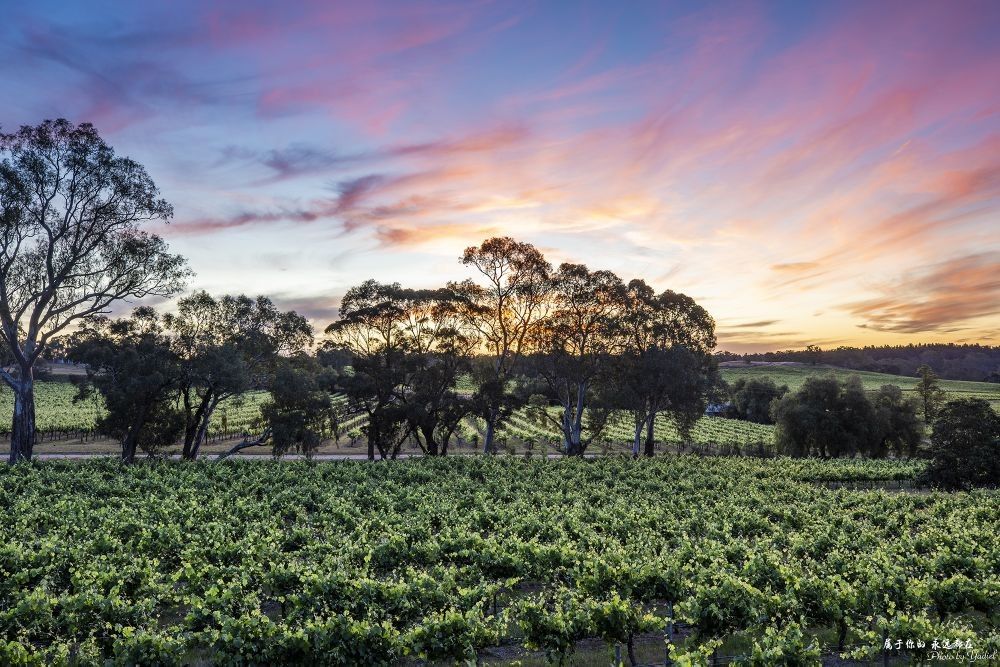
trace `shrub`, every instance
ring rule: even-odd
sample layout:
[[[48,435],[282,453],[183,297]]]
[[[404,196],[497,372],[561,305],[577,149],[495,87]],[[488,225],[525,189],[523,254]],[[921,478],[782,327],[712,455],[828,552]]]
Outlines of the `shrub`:
[[[1000,417],[985,399],[972,398],[950,401],[941,408],[933,425],[931,452],[932,460],[924,475],[924,481],[938,487],[948,489],[959,489],[977,486],[997,486],[1000,482]]]

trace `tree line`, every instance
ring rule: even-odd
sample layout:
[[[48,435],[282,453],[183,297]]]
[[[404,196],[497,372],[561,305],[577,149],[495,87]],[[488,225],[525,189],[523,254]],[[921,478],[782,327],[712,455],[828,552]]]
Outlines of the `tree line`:
[[[721,384],[711,352],[715,344],[714,321],[692,298],[668,290],[660,293],[638,278],[627,283],[613,273],[567,262],[555,269],[534,246],[503,236],[466,249],[460,260],[478,276],[436,289],[417,290],[370,280],[349,290],[341,303],[340,318],[326,329],[329,338],[324,347],[346,361],[339,376],[342,389],[367,418],[369,457],[394,455],[406,439],[414,436],[428,455],[444,453],[460,421],[472,415],[484,423],[483,451],[496,451],[496,435],[515,410],[528,405],[560,432],[564,452],[580,456],[603,432],[613,411],[626,411],[635,425],[633,452],[652,454],[654,425],[659,415],[675,420],[683,432],[689,431]],[[470,389],[459,390],[460,379],[472,377]]]
[[[948,379],[993,382],[1000,382],[1000,346],[949,343],[945,344],[918,344],[853,347],[845,346],[824,350],[814,345],[805,349],[743,354],[719,351],[716,355],[719,361],[763,361],[767,362],[788,361],[814,364],[821,363],[854,370],[879,372],[912,377],[918,375],[921,366],[931,367],[943,378]]]
[[[168,222],[173,212],[142,165],[114,153],[91,125],[58,120],[0,135],[0,213],[3,219],[0,258],[0,319],[4,356],[0,376],[14,393],[10,462],[31,458],[35,437],[34,388],[36,363],[59,340],[69,358],[87,364],[91,391],[100,391],[110,410],[103,427],[120,436],[126,460],[145,442],[151,446],[182,432],[184,458],[196,457],[219,402],[254,388],[276,389],[274,407],[284,400],[289,413],[301,412],[296,427],[271,414],[267,436],[289,435],[298,446],[315,439],[312,426],[332,376],[356,408],[366,413],[370,456],[396,453],[405,437],[415,436],[430,453],[443,452],[458,420],[473,414],[485,422],[484,451],[495,451],[496,432],[515,409],[526,402],[523,374],[533,377],[532,396],[550,397],[561,409],[556,417],[568,454],[580,454],[598,436],[611,408],[628,409],[636,423],[636,451],[645,428],[648,450],[656,416],[668,414],[683,424],[693,423],[717,381],[711,351],[715,344],[713,319],[689,297],[669,291],[658,294],[641,279],[626,283],[613,273],[570,263],[554,269],[533,245],[499,237],[467,250],[460,259],[476,277],[432,290],[417,290],[370,281],[349,290],[321,354],[307,355],[315,332],[301,315],[281,311],[266,297],[191,295],[179,300],[176,312],[163,316],[143,307],[127,319],[105,319],[108,307],[126,300],[179,295],[191,274],[183,257],[170,252],[164,239],[142,228],[148,222]],[[469,373],[475,379],[473,391],[457,391],[458,378]],[[288,385],[302,388],[296,395],[277,395]]]
[[[535,246],[502,236],[465,249],[460,259],[471,277],[428,290],[369,280],[349,289],[318,347],[311,323],[293,311],[282,311],[268,298],[195,292],[179,299],[173,312],[164,315],[143,306],[125,318],[107,319],[108,307],[126,300],[180,295],[191,275],[184,258],[171,252],[162,238],[143,229],[145,223],[169,221],[172,211],[141,164],[116,155],[91,125],[58,120],[0,135],[0,332],[4,348],[0,377],[15,393],[9,462],[31,459],[35,439],[34,388],[36,363],[54,344],[89,370],[79,394],[100,393],[108,410],[99,427],[121,441],[123,460],[181,441],[183,459],[197,458],[220,403],[254,390],[270,390],[260,433],[250,434],[237,448],[270,444],[275,452],[314,450],[339,421],[330,396],[345,393],[351,410],[364,416],[369,458],[392,458],[410,438],[429,455],[444,455],[460,423],[473,417],[484,425],[483,451],[496,452],[498,434],[517,409],[528,408],[559,431],[566,455],[582,456],[608,425],[613,414],[626,414],[633,427],[632,454],[652,455],[656,420],[670,419],[685,438],[710,401],[722,400],[726,391],[717,371],[715,320],[689,296],[571,262],[554,267]],[[917,428],[912,403],[888,386],[870,399],[857,383],[815,378],[792,397],[764,386],[766,400],[737,385],[732,403],[743,418],[776,420],[782,450],[794,455],[914,454]]]

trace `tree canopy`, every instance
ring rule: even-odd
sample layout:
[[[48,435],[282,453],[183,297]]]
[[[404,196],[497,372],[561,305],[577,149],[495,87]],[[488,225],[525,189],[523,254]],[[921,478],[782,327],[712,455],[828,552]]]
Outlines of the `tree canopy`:
[[[33,367],[53,338],[75,323],[100,315],[116,302],[153,296],[170,296],[180,291],[189,275],[184,258],[168,252],[165,240],[140,228],[144,223],[169,221],[173,211],[141,164],[117,155],[90,124],[74,125],[62,119],[0,135],[0,335],[8,365],[0,371],[0,377],[16,392],[10,459],[30,458],[34,440]]]

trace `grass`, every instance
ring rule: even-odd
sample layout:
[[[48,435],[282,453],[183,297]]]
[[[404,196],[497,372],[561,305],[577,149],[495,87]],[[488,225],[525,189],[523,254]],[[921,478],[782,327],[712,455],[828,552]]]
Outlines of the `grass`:
[[[792,392],[801,387],[808,377],[833,374],[841,380],[856,374],[860,378],[866,390],[876,390],[883,385],[890,384],[898,386],[906,392],[914,392],[919,378],[867,371],[859,371],[823,365],[768,365],[762,364],[749,366],[726,366],[720,369],[723,379],[730,384],[741,378],[755,378],[770,377],[777,385],[787,385]],[[954,380],[939,380],[940,386],[946,393],[949,400],[960,398],[983,398],[989,400],[996,408],[1000,403],[1000,384],[992,383]]]

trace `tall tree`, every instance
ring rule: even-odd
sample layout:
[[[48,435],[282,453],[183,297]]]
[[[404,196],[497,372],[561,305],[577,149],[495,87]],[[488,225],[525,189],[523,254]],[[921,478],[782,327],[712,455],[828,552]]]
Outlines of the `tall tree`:
[[[178,360],[162,327],[159,316],[150,307],[136,308],[131,318],[114,319],[97,318],[73,334],[67,353],[69,359],[87,366],[87,382],[81,385],[79,398],[86,398],[95,390],[102,396],[107,412],[96,425],[99,430],[119,439],[122,449],[122,461],[132,464],[138,449],[152,453],[175,442],[183,427],[183,419],[175,407],[176,392],[180,377]]]
[[[632,280],[626,288],[626,305],[617,321],[622,348],[614,376],[618,404],[632,415],[634,428],[633,455],[639,455],[643,431],[645,435],[643,454],[653,456],[655,440],[655,423],[658,415],[663,414],[674,420],[684,438],[704,411],[708,398],[714,394],[719,384],[718,372],[711,352],[715,345],[715,323],[707,311],[688,296],[668,290],[658,294],[642,280]]]
[[[298,353],[312,343],[312,328],[305,318],[292,311],[282,312],[266,297],[251,298],[244,295],[215,298],[202,291],[179,300],[176,313],[165,315],[165,323],[173,334],[175,348],[182,365],[180,391],[185,415],[183,458],[189,460],[197,458],[215,411],[223,400],[241,395],[251,390],[264,388],[280,356]]]
[[[915,457],[923,435],[923,427],[918,416],[918,401],[914,398],[905,398],[902,390],[897,385],[883,385],[871,398],[877,416],[880,447],[882,451],[892,450],[897,457]]]
[[[585,265],[564,263],[552,277],[551,306],[548,314],[531,334],[532,347],[537,351],[532,357],[534,369],[545,381],[559,402],[560,415],[552,419],[562,434],[567,455],[583,455],[588,444],[601,434],[610,414],[609,405],[600,405],[601,389],[598,383],[609,373],[620,344],[620,338],[617,334],[617,321],[626,302],[626,288],[620,277],[609,271],[589,271]]]
[[[164,240],[139,228],[147,221],[168,221],[173,212],[143,167],[132,159],[117,156],[89,123],[76,126],[62,119],[0,135],[0,330],[8,364],[0,370],[0,377],[13,390],[15,403],[9,462],[30,459],[35,439],[34,368],[52,338],[72,325],[104,313],[115,302],[135,298],[172,295],[181,290],[189,273],[182,257],[168,253]]]
[[[773,401],[779,399],[789,391],[787,385],[778,386],[770,377],[754,378],[741,377],[730,387],[731,409],[736,418],[763,424],[773,423],[771,415],[771,406]]]
[[[931,367],[923,363],[917,370],[917,375],[919,379],[916,390],[921,402],[923,416],[925,423],[931,424],[935,418],[938,407],[944,402],[945,393],[940,387],[938,377]]]
[[[478,331],[491,364],[481,384],[477,404],[482,406],[482,417],[486,423],[484,452],[493,453],[496,431],[505,414],[509,396],[508,384],[516,372],[517,364],[528,350],[531,336],[546,315],[551,287],[550,275],[551,266],[534,246],[508,237],[496,237],[484,241],[480,246],[467,248],[461,258],[462,263],[475,269],[481,276],[481,283],[470,279],[448,287],[464,299],[466,321]]]
[[[474,407],[473,401],[459,392],[457,388],[459,377],[471,369],[471,358],[478,344],[478,337],[462,316],[464,310],[462,300],[450,290],[435,290],[425,298],[412,301],[407,311],[403,327],[409,339],[408,386],[404,388],[403,397],[412,434],[427,455],[446,455],[450,440],[463,419]]]
[[[405,393],[414,369],[412,355],[421,333],[411,325],[411,313],[436,299],[437,291],[404,289],[399,283],[385,284],[370,280],[348,290],[341,302],[338,319],[325,330],[336,345],[351,352],[353,373],[339,379],[353,406],[367,415],[365,431],[368,442],[368,458],[374,461],[376,449],[382,459],[396,456],[404,440],[412,434],[412,423],[408,419]]]
[[[886,385],[869,398],[859,377],[851,376],[842,382],[832,375],[824,377],[809,377],[797,392],[785,395],[773,405],[778,448],[787,455],[832,457],[865,455],[875,457],[883,456],[892,449],[898,454],[906,453],[912,456],[920,439],[920,431],[912,402],[904,400],[898,387]]]
[[[293,450],[310,457],[323,441],[324,432],[334,414],[330,394],[321,387],[321,369],[312,357],[300,355],[296,358],[281,361],[277,365],[271,385],[272,400],[262,407],[262,416],[266,424],[266,438],[270,441],[274,455],[278,456]]]

